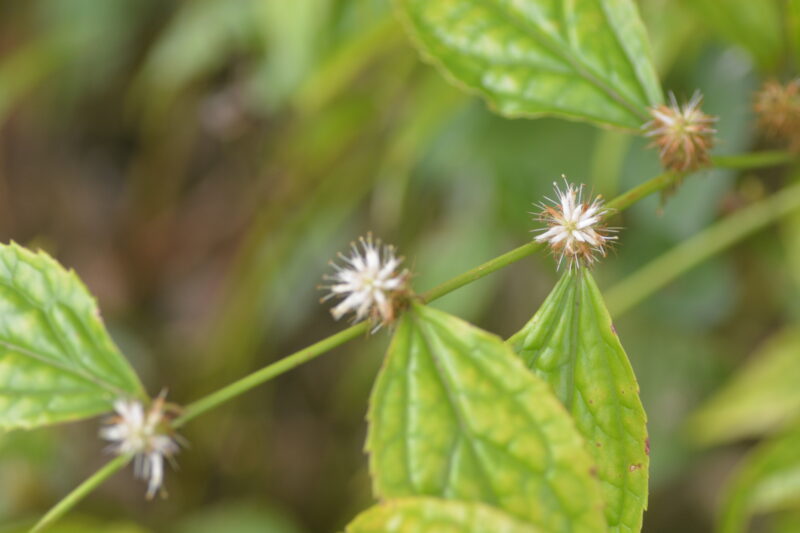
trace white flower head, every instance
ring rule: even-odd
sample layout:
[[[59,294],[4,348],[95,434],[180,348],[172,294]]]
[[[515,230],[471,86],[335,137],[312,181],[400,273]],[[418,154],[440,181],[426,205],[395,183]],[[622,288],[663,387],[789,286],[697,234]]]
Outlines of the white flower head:
[[[333,317],[338,320],[348,313],[353,313],[353,322],[358,322],[368,318],[375,323],[374,331],[394,320],[399,298],[408,293],[409,273],[407,269],[400,269],[403,258],[396,255],[394,247],[390,245],[382,245],[380,239],[373,239],[369,233],[366,237],[360,237],[357,243],[351,243],[351,254],[348,256],[338,253],[343,265],[330,262],[335,270],[335,274],[322,278],[330,283],[321,287],[330,291],[321,301],[336,297],[341,299],[331,310]]]
[[[603,205],[602,196],[597,196],[590,204],[582,199],[583,185],[577,186],[568,183],[564,177],[565,190],[561,190],[558,184],[554,183],[557,201],[546,198],[553,205],[539,204],[541,211],[538,215],[538,219],[547,224],[546,228],[538,229],[541,233],[534,238],[535,242],[547,243],[558,258],[559,268],[565,260],[570,269],[582,265],[591,265],[598,255],[605,257],[608,244],[618,237],[608,234],[616,230],[604,227],[604,218],[613,211]]]
[[[163,492],[163,464],[165,459],[172,461],[175,454],[179,451],[178,438],[170,429],[169,418],[165,410],[164,393],[151,402],[150,408],[146,411],[140,401],[135,400],[119,399],[114,404],[116,415],[107,419],[100,431],[100,437],[113,443],[107,448],[118,455],[134,455],[134,476],[148,481],[147,498],[151,499],[158,492]]]

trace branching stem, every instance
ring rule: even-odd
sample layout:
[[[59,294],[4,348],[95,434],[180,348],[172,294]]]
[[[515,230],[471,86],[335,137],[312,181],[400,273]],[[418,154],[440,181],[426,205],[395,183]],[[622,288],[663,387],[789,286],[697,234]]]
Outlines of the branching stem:
[[[609,306],[618,313],[627,309],[668,282],[682,272],[783,215],[800,207],[800,183],[788,188],[769,199],[747,208],[716,224],[681,244],[608,292]],[[366,335],[370,325],[365,321],[319,341],[246,376],[188,405],[172,425],[177,427],[222,404],[357,337]],[[535,242],[529,242],[453,278],[421,294],[420,298],[425,302],[432,301],[532,254],[543,246]],[[112,475],[130,462],[131,456],[120,456],[110,461],[47,512],[30,532],[36,533],[51,525]],[[666,172],[649,180],[608,202],[608,206],[619,213],[645,197],[667,188],[684,176],[680,174]],[[790,154],[783,152],[762,152],[713,158],[714,165],[722,168],[745,169],[784,164],[794,160]]]
[[[335,348],[359,336],[366,334],[369,325],[361,323],[344,330],[275,362],[224,387],[188,405],[183,414],[175,422],[176,427],[182,425],[199,415],[227,401]],[[533,254],[543,245],[532,241],[492,259],[449,280],[421,294],[421,299],[426,302],[431,302],[455,290]],[[643,183],[608,202],[608,206],[618,212],[623,211],[643,198],[669,187],[685,176],[667,171]],[[792,155],[785,152],[756,152],[756,153],[719,157],[714,158],[714,164],[721,167],[740,169],[754,168],[786,163],[792,160]]]
[[[679,244],[643,267],[605,292],[606,303],[612,315],[616,317],[625,312],[682,274],[700,263],[771,223],[800,208],[800,184],[794,184],[766,199],[742,209],[712,225]]]

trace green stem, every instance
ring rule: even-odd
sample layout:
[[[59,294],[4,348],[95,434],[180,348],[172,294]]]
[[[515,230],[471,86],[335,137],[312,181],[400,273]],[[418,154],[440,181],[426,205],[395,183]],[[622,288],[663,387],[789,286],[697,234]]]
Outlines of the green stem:
[[[43,516],[30,531],[30,533],[36,533],[42,531],[57,520],[91,492],[104,482],[112,475],[126,466],[132,458],[129,454],[117,457],[109,462],[103,467],[87,479],[60,501]]]
[[[172,422],[173,427],[179,427],[199,415],[265,382],[325,353],[346,342],[367,333],[369,328],[369,322],[362,322],[339,332],[301,350],[279,360],[224,387],[188,405],[180,416]]]
[[[609,307],[618,313],[625,310],[687,269],[746,235],[788,212],[800,206],[800,185],[795,185],[770,199],[740,212],[699,234],[648,266],[609,292]],[[345,343],[368,332],[369,323],[363,322],[339,332],[248,375],[186,406],[182,414],[172,422],[176,429],[201,414]],[[466,272],[423,293],[420,298],[425,302],[433,301],[455,290],[532,254],[542,246],[537,242],[529,242]],[[40,531],[55,521],[114,473],[124,467],[132,458],[122,455],[110,462],[74,490],[51,509],[32,529],[31,533]],[[610,201],[607,205],[617,211],[622,211],[643,198],[668,187],[684,175],[668,172],[655,177]],[[720,167],[742,169],[786,163],[793,159],[789,154],[782,152],[764,152],[714,158],[714,164]],[[651,275],[655,281],[648,281]]]
[[[622,211],[626,209],[643,198],[668,187],[682,177],[680,173],[665,172],[639,185],[617,197],[607,203],[607,207],[616,211]]]
[[[533,254],[536,251],[541,248],[542,244],[532,241],[492,259],[441,284],[421,294],[421,299],[425,302],[429,302],[437,299],[461,287],[479,279],[508,265]]]
[[[217,406],[334,348],[367,332],[368,328],[367,324],[359,324],[320,341],[315,344],[286,357],[188,405],[183,414],[173,423],[176,427]],[[439,285],[421,294],[421,299],[425,302],[431,302],[453,291],[530,255],[542,247],[540,243],[529,242],[521,246],[492,259]],[[607,206],[617,211],[622,211],[647,196],[673,185],[683,174],[666,172],[647,181],[610,201]],[[777,164],[778,160],[784,161],[789,156],[782,152],[765,152],[736,156],[730,156],[722,162],[730,164],[732,160],[743,168],[769,163]]]
[[[795,184],[764,200],[745,208],[714,224],[668,251],[610,289],[605,294],[607,305],[612,315],[616,317],[628,310],[683,273],[742,239],[795,210],[800,209],[800,184]]]

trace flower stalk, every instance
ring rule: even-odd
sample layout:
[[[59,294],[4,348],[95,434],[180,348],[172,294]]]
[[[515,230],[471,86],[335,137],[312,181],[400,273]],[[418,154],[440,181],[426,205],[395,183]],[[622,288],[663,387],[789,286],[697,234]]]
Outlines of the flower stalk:
[[[29,533],[38,533],[44,530],[59,519],[78,503],[115,473],[125,467],[134,458],[130,455],[125,456],[119,456],[110,461],[90,477],[83,482],[46,513],[34,526]]]
[[[677,277],[700,263],[771,223],[800,208],[800,184],[794,184],[766,199],[738,211],[714,224],[668,251],[609,289],[605,293],[608,308],[613,316],[619,316]]]

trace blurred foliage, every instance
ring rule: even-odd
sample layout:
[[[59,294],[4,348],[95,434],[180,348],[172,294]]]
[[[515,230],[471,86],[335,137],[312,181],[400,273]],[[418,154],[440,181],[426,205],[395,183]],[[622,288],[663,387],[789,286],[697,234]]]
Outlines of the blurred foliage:
[[[186,402],[338,329],[314,290],[328,259],[368,229],[399,246],[417,275],[413,283],[421,290],[526,240],[533,225],[527,213],[562,173],[610,196],[659,173],[657,158],[641,139],[557,119],[509,120],[494,116],[482,103],[457,91],[418,58],[385,0],[297,0],[289,3],[248,0],[10,0],[0,3],[0,238],[45,249],[79,272],[97,298],[111,333],[153,394],[167,386],[174,401]],[[191,448],[180,456],[180,473],[166,475],[171,498],[148,505],[129,471],[119,474],[81,505],[82,516],[59,526],[65,531],[200,531],[209,524],[226,523],[226,530],[333,531],[372,503],[363,449],[365,403],[387,339],[385,333],[345,347],[185,427]],[[764,341],[796,325],[798,318],[798,233],[787,220],[780,235],[766,230],[677,280],[616,323],[639,379],[649,422],[652,467],[651,498],[644,531],[707,532],[713,527],[717,498],[733,467],[751,450],[751,440],[700,451],[684,425],[690,413],[728,381]],[[640,0],[663,85],[683,97],[700,87],[710,112],[721,116],[719,154],[766,147],[752,128],[751,95],[762,79],[798,75],[797,2],[772,0]],[[781,187],[789,178],[779,169],[754,172],[705,171],[692,178],[666,202],[652,197],[624,214],[620,246],[595,272],[602,290],[714,220]],[[93,422],[0,437],[0,523],[10,530],[41,512],[102,463],[101,446]],[[436,305],[505,337],[520,328],[553,286],[556,275],[551,259],[542,254],[448,296]],[[756,528],[792,532],[798,513],[786,510]]]
[[[730,441],[738,438],[759,436],[781,430],[800,413],[800,390],[797,386],[797,380],[800,376],[800,332],[792,330],[776,334],[743,367],[732,381],[720,389],[691,419],[691,431],[694,438],[706,444]]]

